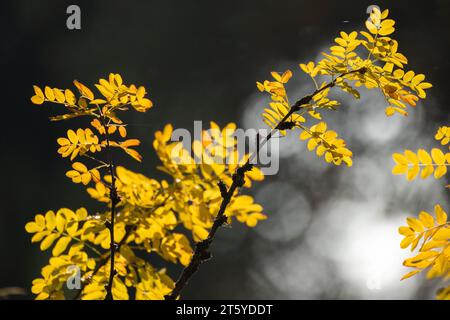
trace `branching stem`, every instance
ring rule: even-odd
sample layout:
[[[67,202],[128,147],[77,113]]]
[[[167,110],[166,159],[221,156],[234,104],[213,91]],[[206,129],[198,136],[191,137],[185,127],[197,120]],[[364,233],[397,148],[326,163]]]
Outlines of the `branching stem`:
[[[110,153],[111,149],[110,143],[110,139],[108,131],[108,126],[106,122],[106,119],[103,115],[101,118],[101,122],[105,132],[106,146],[105,151],[110,174],[111,176],[110,194],[109,195],[111,203],[111,211],[110,222],[108,226],[110,233],[110,271],[109,278],[108,282],[106,286],[106,295],[105,300],[113,300],[112,291],[112,287],[115,274],[115,255],[117,246],[114,240],[114,232],[116,212],[116,206],[120,200],[117,192],[116,183],[116,178],[114,164]]]
[[[176,300],[190,279],[197,271],[200,265],[207,260],[211,258],[211,254],[209,250],[211,243],[212,243],[219,228],[225,224],[228,218],[224,213],[235,192],[238,188],[242,187],[245,181],[245,173],[253,168],[252,161],[258,154],[254,153],[248,158],[245,164],[237,168],[236,172],[232,176],[232,185],[227,189],[223,182],[219,182],[219,187],[222,197],[222,201],[220,207],[213,224],[206,239],[201,241],[196,244],[195,250],[190,262],[184,269],[176,282],[173,290],[169,295],[165,296],[166,300]],[[314,96],[325,90],[334,86],[339,78],[350,74],[359,73],[364,74],[367,68],[363,67],[358,69],[346,72],[341,74],[326,85],[321,88],[316,89],[312,94],[305,96],[297,101],[290,109],[287,113],[270,132],[263,140],[259,142],[257,150],[259,150],[272,138],[276,131],[281,129],[285,129],[285,125],[292,114],[300,110],[302,105],[308,104]]]

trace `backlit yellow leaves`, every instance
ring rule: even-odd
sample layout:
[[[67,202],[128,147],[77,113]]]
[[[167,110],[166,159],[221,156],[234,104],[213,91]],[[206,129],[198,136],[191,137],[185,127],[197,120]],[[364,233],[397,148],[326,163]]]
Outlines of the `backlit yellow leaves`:
[[[273,129],[288,112],[290,108],[289,101],[286,92],[285,85],[289,80],[292,76],[292,72],[289,69],[280,75],[280,74],[276,72],[272,72],[271,74],[275,81],[269,81],[267,80],[262,83],[257,82],[257,87],[261,92],[265,91],[271,95],[272,103],[270,103],[270,109],[265,109],[263,115],[263,121]],[[292,120],[294,122],[303,122],[304,118],[296,114]]]
[[[78,267],[80,271],[90,273],[92,269],[94,269],[96,265],[95,260],[88,257],[87,253],[83,250],[84,248],[83,244],[79,243],[71,246],[71,247],[66,254],[50,258],[49,264],[42,268],[41,273],[42,278],[33,279],[32,293],[37,294],[36,299],[41,300],[45,299],[60,300],[65,299],[64,290],[67,280],[72,277],[76,276],[77,268],[74,268],[74,265]]]
[[[395,21],[391,19],[386,19],[381,22],[381,27],[379,31],[378,30],[379,35],[384,36],[386,36],[391,34],[395,31],[394,24],[395,26]]]
[[[398,42],[387,36],[394,32],[395,21],[391,19],[382,20],[389,14],[384,10],[382,14],[378,14],[379,10],[375,9],[371,16],[376,20],[380,18],[380,25],[374,29],[374,23],[368,22],[368,29],[376,37],[364,32],[360,32],[367,40],[361,42],[370,52],[370,54],[378,60],[385,63],[383,67],[372,65],[370,69],[374,80],[381,89],[390,105],[386,109],[386,115],[391,116],[396,113],[407,116],[406,104],[414,107],[419,98],[424,99],[426,96],[425,90],[432,87],[431,83],[424,82],[425,76],[421,74],[416,75],[413,71],[404,72],[403,68],[408,62],[407,58],[402,54],[398,52]],[[394,70],[394,65],[398,68]]]
[[[433,86],[429,83],[424,81],[426,76],[422,74],[415,74],[414,71],[409,71],[405,73],[402,69],[396,69],[393,74],[393,77],[403,85],[409,87],[417,93],[418,97],[422,99],[426,98],[426,94],[424,90],[431,88]],[[413,106],[415,106],[415,102],[408,101],[408,96],[415,96],[413,95],[405,95],[401,97],[403,101],[408,103]],[[418,101],[417,97],[412,100]]]
[[[281,75],[279,73],[275,72],[271,72],[272,77],[278,82],[284,84],[286,84],[292,76],[292,72],[289,70],[288,70]]]
[[[447,220],[447,215],[440,205],[435,205],[435,217],[424,211],[420,212],[418,219],[409,217],[407,220],[407,226],[403,226],[399,228],[399,233],[404,237],[400,245],[403,249],[410,247],[411,252],[418,248],[418,253],[415,257],[404,260],[404,266],[416,268],[402,277],[402,280],[410,277],[428,268],[427,278],[442,277],[447,276],[450,272],[450,226]]]
[[[213,122],[209,131],[204,131],[200,139],[192,143],[192,153],[185,149],[182,143],[169,141],[174,128],[170,125],[156,133],[153,145],[161,162],[159,169],[169,175],[169,181],[159,181],[111,164],[109,157],[99,158],[111,148],[119,148],[137,160],[141,161],[141,156],[134,148],[141,143],[136,139],[116,140],[118,136],[123,139],[127,138],[127,126],[119,117],[119,113],[132,108],[142,113],[152,107],[152,102],[146,97],[147,91],[143,86],[125,85],[120,75],[111,73],[107,79],[99,79],[94,93],[89,87],[75,80],[77,95],[68,89],[35,86],[31,102],[38,105],[48,102],[63,104],[67,113],[51,118],[58,121],[86,115],[98,136],[90,129],[67,130],[67,137],[58,138],[58,153],[73,160],[80,155],[97,166],[87,165],[79,161],[72,163],[72,168],[66,174],[74,183],[93,184],[86,189],[92,197],[117,209],[114,226],[111,222],[110,209],[89,216],[84,208],[74,211],[64,209],[38,216],[24,228],[33,235],[32,242],[39,242],[42,250],[52,249],[53,256],[42,270],[42,277],[34,280],[32,290],[39,299],[65,299],[65,283],[71,274],[67,268],[75,265],[81,272],[83,286],[79,293],[80,299],[104,299],[106,295],[105,287],[112,272],[108,264],[112,241],[117,245],[114,269],[117,273],[112,282],[113,299],[129,299],[135,291],[135,299],[162,299],[173,287],[173,282],[164,270],[156,270],[141,257],[159,258],[186,266],[192,257],[192,248],[187,236],[174,230],[183,225],[189,231],[188,237],[197,242],[207,237],[221,205],[224,185],[231,186],[237,168],[246,162],[250,155],[238,153],[233,135],[237,125],[229,124],[222,129]],[[352,165],[352,153],[335,131],[329,130],[321,115],[322,111],[336,109],[339,103],[329,96],[332,88],[337,88],[359,98],[357,87],[364,86],[369,89],[380,89],[389,105],[385,114],[399,113],[407,116],[406,105],[415,106],[418,100],[426,97],[425,90],[432,87],[422,74],[404,70],[408,58],[398,52],[398,42],[389,37],[395,30],[395,20],[387,19],[388,11],[373,10],[366,24],[368,32],[341,32],[321,61],[300,64],[300,68],[312,78],[315,90],[311,95],[292,105],[287,96],[286,85],[293,75],[291,71],[270,73],[273,79],[257,83],[258,89],[269,94],[272,99],[262,115],[266,124],[282,133],[295,128],[303,130],[299,139],[308,140],[306,147],[330,163]],[[448,241],[448,231],[445,212],[438,206],[434,217],[422,211],[418,219],[408,218],[408,225],[400,230],[405,237],[401,247],[417,248],[421,239],[420,254],[404,263],[417,269],[407,276],[429,267],[431,275],[442,275],[449,255],[443,242]],[[393,156],[397,163],[393,173],[407,175],[409,180],[415,178],[421,169],[423,178],[433,174],[438,178],[447,172],[448,156],[438,149],[433,149],[430,154],[423,150]],[[249,196],[239,194],[237,189],[225,211],[229,224],[236,220],[252,228],[265,218],[262,207]],[[254,168],[245,173],[245,187],[264,178],[260,169]],[[443,145],[448,143],[446,129],[442,129],[438,136]],[[117,206],[111,196],[117,192]],[[330,77],[330,82],[323,82],[322,76]],[[101,175],[100,170],[107,170],[108,174]]]
[[[396,164],[392,170],[392,173],[396,175],[406,174],[407,180],[414,180],[420,173],[420,177],[424,179],[434,173],[434,178],[439,179],[447,173],[447,167],[450,163],[450,153],[444,154],[440,149],[434,148],[431,150],[431,154],[420,148],[416,154],[410,150],[405,150],[404,154],[394,153],[393,158]]]
[[[116,207],[120,214],[116,218],[114,230],[115,242],[122,244],[116,256],[115,268],[117,275],[114,279],[112,294],[115,299],[162,299],[173,289],[173,282],[164,272],[156,270],[142,259],[137,257],[137,252],[142,251],[149,255],[186,266],[190,261],[193,251],[188,237],[174,230],[180,224],[191,232],[193,241],[197,242],[206,238],[218,211],[222,198],[217,182],[223,181],[230,186],[234,171],[247,160],[249,155],[238,155],[234,136],[236,125],[231,123],[222,128],[212,121],[211,128],[202,132],[201,141],[193,141],[193,155],[184,149],[173,150],[183,145],[169,141],[174,127],[170,125],[155,134],[154,146],[162,162],[160,169],[170,175],[171,181],[159,181],[117,166],[115,186],[119,197],[119,202]],[[32,242],[40,242],[42,251],[52,247],[53,257],[43,269],[42,277],[33,281],[33,291],[39,299],[66,299],[64,288],[69,275],[67,267],[72,265],[80,268],[84,285],[79,297],[83,299],[104,299],[109,275],[108,255],[111,242],[108,226],[110,210],[90,217],[83,208],[74,212],[68,209],[60,209],[57,214],[50,212],[45,215],[37,215],[34,220],[26,225],[26,230],[33,234]],[[87,185],[93,181],[93,186],[86,189],[94,199],[104,203],[110,203],[109,188],[112,182],[109,172],[102,176],[98,170],[108,168],[108,163],[96,159],[97,167],[91,168],[78,161],[72,163],[72,168],[66,174],[73,182]],[[237,190],[225,212],[229,224],[234,218],[252,228],[266,218],[260,205],[255,203],[252,197],[245,195],[237,195]],[[71,148],[73,144],[78,148],[91,141],[86,136],[86,129],[78,132],[69,129],[67,137],[58,139],[62,147]],[[101,138],[118,133],[125,126],[104,127],[96,117],[91,124],[98,131]],[[253,181],[261,181],[264,177],[257,167],[245,173],[245,186],[249,187]],[[122,142],[110,141],[111,146],[128,149],[140,143],[135,139],[129,139]],[[93,158],[90,147],[77,152]],[[95,140],[95,144],[104,149],[106,142]],[[210,160],[195,164],[194,157]],[[131,288],[135,288],[136,293],[133,298]],[[184,154],[186,158],[180,158],[179,154]]]
[[[336,164],[334,165],[339,165],[343,162],[348,166],[352,166],[352,153],[346,146],[344,139],[338,139],[337,133],[331,130],[327,130],[327,126],[325,122],[321,122],[316,125],[314,125],[310,128],[305,127],[300,136],[300,140],[308,140],[307,147],[310,152],[316,149],[316,154],[320,157],[324,155],[326,162]]]
[[[310,76],[314,78],[318,73],[320,70],[321,69],[317,66],[315,66],[314,62],[310,62],[307,64],[299,64],[299,66],[305,73],[310,75]]]
[[[101,176],[100,170],[109,170],[111,166],[107,154],[101,161],[102,151],[107,151],[111,148],[119,148],[137,160],[141,161],[141,156],[134,148],[141,143],[136,139],[116,141],[114,137],[117,133],[124,140],[127,136],[126,125],[117,117],[117,112],[127,110],[130,106],[141,113],[152,107],[152,102],[146,97],[147,91],[143,86],[125,85],[120,75],[110,74],[108,80],[100,79],[96,87],[102,96],[96,97],[93,91],[75,79],[74,84],[79,94],[78,98],[70,89],[63,89],[33,86],[35,95],[30,99],[35,105],[50,102],[64,105],[67,113],[51,117],[50,120],[64,120],[82,116],[91,116],[91,125],[100,134],[99,138],[90,128],[68,129],[66,137],[62,137],[57,140],[59,146],[58,153],[73,160],[78,156],[83,156],[90,161],[95,162],[96,166],[90,167],[79,161],[72,163],[72,169],[65,174],[74,182],[87,185],[91,182],[95,182],[95,188],[88,188],[89,195],[102,202],[111,203],[110,192],[112,181],[110,175]],[[79,294],[80,299],[103,299],[106,294],[105,286],[108,282],[108,277],[111,270],[107,269],[108,254],[111,243],[110,231],[108,227],[108,212],[94,216],[89,216],[84,208],[74,212],[68,209],[60,209],[56,214],[50,210],[45,216],[37,215],[34,220],[26,225],[27,232],[33,233],[32,242],[40,242],[41,251],[53,247],[53,256],[42,270],[42,277],[33,281],[32,291],[37,295],[36,299],[64,299],[66,280],[73,275],[67,268],[76,266],[82,273],[83,288]],[[152,251],[157,252],[162,256],[162,241],[178,223],[168,206],[158,217],[153,216],[155,207],[161,205],[166,197],[161,194],[168,187],[167,183],[160,184],[149,179],[142,179],[137,175],[125,174],[119,166],[116,184],[120,197],[121,214],[114,226],[114,243],[136,239],[136,245],[144,244],[148,252]],[[119,276],[115,277],[112,288],[112,294],[115,299],[129,299],[128,288],[138,284],[137,273],[152,278],[158,289],[150,293],[150,297],[160,297],[169,292],[172,285],[162,284],[172,282],[131,254],[124,256],[124,246],[116,258],[116,266]],[[188,243],[180,247],[181,239],[173,250],[178,253],[178,258],[183,264],[190,258],[191,250]],[[130,234],[130,228],[139,229],[139,227],[146,229],[153,228],[146,242],[137,242],[137,234]],[[91,259],[89,255],[97,255]]]
[[[405,72],[403,68],[408,62],[407,58],[402,54],[398,52],[398,42],[389,37],[395,30],[395,20],[387,19],[388,9],[381,12],[375,7],[366,23],[366,27],[369,32],[361,31],[359,40],[357,32],[346,33],[341,31],[341,36],[334,40],[339,45],[330,47],[331,54],[324,54],[325,58],[318,63],[319,69],[317,74],[337,75],[365,67],[365,72],[347,76],[349,80],[355,81],[356,88],[362,85],[369,89],[379,88],[384,95],[389,105],[386,109],[386,115],[391,116],[397,113],[407,116],[407,105],[415,107],[418,100],[426,98],[425,90],[433,87],[430,83],[424,82],[425,76],[421,74],[416,74],[412,71]],[[361,43],[368,51],[367,58],[354,51]],[[309,69],[304,72],[310,73]]]
[[[271,72],[274,81],[257,82],[257,86],[260,91],[269,93],[272,100],[269,104],[269,108],[264,108],[263,121],[272,129],[279,129],[282,135],[286,135],[286,130],[299,128],[304,130],[301,136],[302,140],[308,140],[308,149],[311,151],[317,148],[316,152],[318,156],[324,155],[326,161],[340,164],[343,160],[349,167],[352,163],[352,152],[346,148],[344,140],[337,138],[337,134],[333,131],[324,132],[314,131],[327,125],[323,121],[318,124],[311,124],[309,130],[305,123],[322,119],[321,111],[325,109],[336,110],[339,102],[328,98],[332,88],[338,88],[353,95],[356,99],[360,99],[360,93],[356,88],[364,86],[368,89],[379,89],[383,94],[388,105],[385,110],[387,117],[395,114],[408,115],[407,106],[415,107],[419,99],[427,98],[425,90],[431,88],[431,84],[425,81],[425,74],[416,74],[413,70],[405,71],[404,67],[408,62],[407,58],[398,51],[398,42],[390,37],[395,30],[395,20],[388,19],[389,10],[380,10],[375,6],[365,24],[368,31],[356,32],[340,32],[339,36],[334,39],[335,44],[331,46],[329,53],[323,53],[323,58],[316,63],[311,61],[306,64],[299,64],[301,70],[311,77],[316,90],[305,100],[299,100],[301,106],[291,104],[287,96],[285,85],[292,75],[289,70],[282,74]],[[430,163],[424,151],[420,152],[423,162],[412,157],[409,162],[405,157],[395,156],[399,162],[394,171],[395,175],[406,173],[409,180],[416,177],[420,171],[423,179],[433,173],[438,178],[443,176],[447,170],[440,154],[435,150],[432,154],[433,158]],[[331,76],[330,82],[319,81],[320,76]],[[448,139],[443,139],[443,145],[450,141],[450,132]],[[361,45],[366,51],[358,49]]]
[[[113,299],[116,300],[127,300],[129,299],[128,290],[126,286],[118,276],[114,277],[112,288]]]
[[[389,13],[387,9],[381,12],[378,8],[374,7],[371,12],[369,18],[365,24],[370,33],[376,36],[386,36],[391,34],[395,31],[394,24],[395,26],[395,21],[391,19],[386,19]]]
[[[105,284],[101,282],[97,282],[101,279],[98,280],[97,279],[100,277],[95,277],[92,279],[98,281],[93,281],[93,282],[86,285],[83,291],[83,294],[81,298],[83,300],[102,300],[105,298],[106,294]]]
[[[144,112],[151,108],[153,105],[150,99],[146,98],[146,89],[142,86],[137,87],[133,84],[129,86],[125,85],[120,75],[111,73],[108,80],[100,79],[96,87],[102,96],[102,98],[96,98],[92,90],[82,83],[76,80],[73,82],[79,93],[78,99],[70,89],[64,89],[51,88],[47,86],[43,90],[37,86],[33,86],[35,95],[31,97],[32,103],[39,105],[48,102],[63,104],[69,113],[55,116],[50,118],[52,120],[64,120],[81,116],[93,116],[98,118],[102,116],[117,124],[122,122],[117,116],[116,111],[121,110],[126,110],[131,106],[137,111]]]
[[[404,236],[400,245],[402,249],[410,247],[412,252],[418,247],[418,253],[415,257],[404,260],[404,265],[416,269],[402,276],[402,280],[410,277],[424,270],[427,270],[427,278],[441,277],[447,279],[450,275],[450,225],[447,219],[447,214],[439,204],[434,207],[435,217],[424,211],[420,212],[418,218],[407,217],[407,226],[403,226],[399,228],[399,233]],[[392,171],[395,174],[406,174],[408,180],[412,180],[418,176],[419,172],[422,178],[426,178],[434,173],[434,178],[439,179],[447,173],[447,167],[450,163],[450,153],[445,153],[437,148],[433,148],[430,153],[420,148],[417,153],[407,150],[402,154],[397,153],[392,156],[396,164]],[[446,145],[450,139],[447,138],[447,127],[444,126],[439,128],[435,136],[436,140],[440,141],[442,145]],[[439,290],[436,298],[441,299],[450,299],[449,287]],[[408,78],[413,77],[410,74]]]
[[[151,100],[145,98],[146,92],[145,87],[128,86],[124,85],[120,75],[111,73],[108,80],[100,79],[96,86],[105,99],[95,98],[94,93],[84,84],[75,79],[74,84],[80,95],[78,99],[70,89],[63,90],[46,86],[43,91],[38,86],[33,86],[35,94],[32,98],[32,102],[41,105],[44,101],[64,104],[71,113],[51,117],[52,120],[64,120],[79,116],[89,116],[94,119],[89,123],[105,139],[101,140],[90,128],[71,130],[67,130],[67,137],[62,137],[57,140],[59,147],[58,152],[63,157],[69,157],[72,161],[79,155],[90,158],[101,165],[89,170],[82,162],[77,162],[72,165],[73,169],[67,172],[66,176],[72,179],[73,183],[82,183],[86,185],[92,180],[97,183],[100,178],[99,169],[107,169],[108,164],[93,155],[111,147],[119,148],[138,161],[142,160],[141,155],[133,148],[141,144],[138,139],[129,139],[122,141],[116,141],[112,138],[117,132],[121,138],[126,138],[127,134],[126,126],[116,115],[115,110],[126,110],[129,105],[140,111],[145,111],[152,106]]]
[[[45,99],[45,95],[44,94],[40,88],[34,85],[33,87],[35,92],[35,95],[31,97],[32,104],[33,103],[39,105],[44,103]]]
[[[438,141],[440,141],[441,145],[447,145],[450,141],[450,127],[445,126],[441,126],[443,127],[440,127],[435,135],[435,139]]]
[[[92,100],[94,99],[94,95],[92,91],[87,87],[83,84],[76,80],[74,80],[74,84],[80,93],[82,97],[84,97],[90,100]]]
[[[45,102],[51,102],[69,105],[74,105],[76,101],[73,93],[69,89],[64,90],[56,88],[51,88],[47,86],[44,89],[44,93],[39,87],[34,85],[33,87],[35,95],[31,97],[32,103],[39,105]]]
[[[99,138],[93,133],[91,129],[87,128],[88,129],[77,129],[77,131],[69,130],[67,132],[67,138],[61,137],[57,141],[60,146],[58,152],[62,157],[66,157],[70,156],[71,161],[78,155],[83,155],[88,152],[94,153],[101,151],[102,146],[99,142]]]
[[[113,109],[129,104],[137,111],[144,112],[153,106],[152,102],[147,98],[145,98],[146,90],[143,86],[137,88],[134,84],[128,87],[124,85],[121,76],[117,74],[110,74],[108,80],[100,79],[98,84],[95,85],[98,90],[105,99],[98,99],[95,101],[91,101],[91,104],[105,104],[109,103]]]
[[[74,162],[72,165],[73,170],[71,170],[66,172],[66,176],[71,179],[72,179],[72,182],[77,183],[81,183],[85,185],[89,184],[89,183],[92,179],[95,183],[96,182],[100,181],[100,174],[97,168],[92,169],[88,170],[88,169],[85,165],[80,162]]]
[[[235,124],[231,123],[227,125],[222,129],[215,123],[211,121],[211,128],[203,132],[201,141],[192,141],[193,156],[178,142],[169,142],[173,129],[171,125],[166,125],[163,131],[159,131],[155,133],[154,147],[163,164],[160,169],[172,176],[178,189],[174,189],[171,198],[181,221],[186,228],[192,231],[193,240],[197,241],[205,239],[217,213],[222,199],[217,183],[221,181],[230,186],[232,182],[232,176],[239,165],[243,165],[249,155],[239,155],[236,149],[234,138]],[[230,219],[235,216],[238,221],[247,223],[248,226],[254,226],[259,221],[265,218],[261,213],[262,207],[253,203],[253,199],[249,196],[233,197],[233,199],[225,212]],[[261,181],[264,177],[260,169],[255,167],[246,173],[244,187],[250,187],[253,181]],[[204,159],[197,164],[193,158]],[[202,186],[203,192],[198,188],[198,184]]]
[[[285,117],[289,110],[286,105],[280,102],[269,102],[270,109],[268,108],[264,109],[263,120],[267,125],[273,129],[280,121],[282,119]],[[305,118],[302,116],[294,113],[291,117],[291,121],[294,122],[296,127],[301,123],[305,122]]]
[[[267,216],[262,213],[263,208],[258,204],[254,203],[252,197],[246,195],[244,196],[237,196],[231,201],[229,206],[226,211],[226,214],[228,217],[235,216],[238,222],[245,223],[249,227],[255,227],[259,221],[266,220]]]
[[[354,52],[356,48],[360,45],[360,41],[357,38],[358,34],[355,30],[349,34],[342,32],[340,33],[341,37],[335,38],[335,42],[339,45],[330,47],[331,54],[337,57],[347,59],[351,59],[357,56],[356,52]]]
[[[178,233],[173,233],[163,239],[161,243],[161,255],[166,259],[175,263],[180,262],[183,266],[187,266],[190,262],[193,251],[191,247],[188,239],[185,235]]]
[[[59,210],[58,210],[56,214],[52,211],[48,211],[45,215],[37,215],[33,221],[26,224],[25,228],[28,233],[33,233],[32,242],[41,242],[40,247],[42,251],[46,250],[55,244],[52,252],[54,256],[58,256],[66,250],[70,242],[79,234],[78,229],[78,222],[84,220],[87,216],[87,211],[83,208],[79,209],[75,212],[69,209],[64,208]]]

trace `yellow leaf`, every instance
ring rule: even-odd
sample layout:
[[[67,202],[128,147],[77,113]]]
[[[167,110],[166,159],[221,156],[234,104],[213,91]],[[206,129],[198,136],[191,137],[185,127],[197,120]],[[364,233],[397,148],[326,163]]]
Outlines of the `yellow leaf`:
[[[432,236],[433,240],[437,241],[441,241],[450,239],[450,228],[446,228],[444,227],[445,228],[441,228]]]
[[[409,71],[403,76],[403,80],[406,82],[407,82],[411,81],[415,74],[413,71]]]
[[[409,236],[414,234],[414,232],[410,227],[402,226],[401,228],[400,226],[398,230],[399,234],[406,236]]]
[[[436,148],[433,148],[431,152],[432,157],[435,163],[439,165],[441,165],[445,164],[445,156],[441,150]]]
[[[70,129],[67,131],[67,135],[69,139],[72,144],[77,144],[79,139],[78,138],[77,134],[72,130]]]
[[[406,237],[401,241],[400,246],[403,249],[407,248],[413,241],[414,241],[415,237],[414,235],[411,235]]]
[[[431,83],[423,82],[421,83],[417,86],[424,90],[427,89],[428,89],[433,87]]]
[[[107,103],[107,101],[103,99],[95,99],[91,101],[90,104],[103,104]]]
[[[90,173],[88,172],[86,172],[81,175],[81,181],[83,185],[87,185],[91,181],[91,177],[92,178]]]
[[[68,222],[66,227],[66,231],[70,236],[74,236],[78,229],[78,222],[73,220],[72,220]]]
[[[43,101],[45,97],[43,92],[38,86],[34,85],[33,86],[33,90],[34,88],[35,95],[41,98],[42,98]]]
[[[419,214],[419,218],[420,220],[426,228],[432,228],[434,225],[434,218],[428,213],[424,211],[421,211]]]
[[[272,77],[276,80],[276,81],[281,82],[281,77],[278,72],[271,72]]]
[[[42,228],[38,226],[35,222],[28,222],[25,226],[25,230],[29,233],[34,233],[38,232],[42,230]]]
[[[376,27],[371,21],[367,20],[366,19],[366,24],[365,22],[366,28],[371,32],[369,33],[376,34],[377,34],[378,30]]]
[[[45,95],[48,100],[53,101],[55,100],[54,92],[53,91],[50,87],[46,86],[45,89]]]
[[[395,114],[395,108],[393,107],[386,107],[385,110],[386,117],[387,116],[389,117]]]
[[[78,162],[74,162],[72,165],[72,168],[77,171],[83,173],[88,171],[87,167],[82,163]]]
[[[392,174],[397,175],[405,174],[407,171],[408,170],[408,166],[403,164],[397,164],[392,170]]]
[[[46,223],[46,227],[49,231],[53,231],[56,225],[56,219],[55,215],[53,211],[48,211],[45,216]]]
[[[52,251],[53,256],[58,256],[65,251],[67,247],[71,240],[71,238],[66,236],[67,237],[61,237],[57,242],[54,247]]]
[[[409,181],[414,180],[417,176],[419,172],[420,169],[418,165],[416,165],[412,167],[408,170],[407,176],[407,180]]]
[[[94,99],[94,95],[90,89],[88,88],[83,84],[76,80],[74,80],[74,84],[77,88],[81,94],[90,100],[92,100]]]
[[[56,226],[57,230],[61,233],[64,232],[65,228],[66,221],[63,215],[59,213],[56,216]]]
[[[379,30],[379,34],[383,36],[386,36],[392,34],[395,30],[395,28],[393,27],[383,27]]]
[[[197,242],[203,240],[205,240],[208,236],[208,231],[205,229],[197,225],[194,225],[192,229],[193,233],[194,240]]]
[[[411,164],[416,165],[419,163],[419,160],[416,154],[410,150],[405,150],[405,152],[404,153],[407,159]]]
[[[316,139],[310,139],[307,144],[307,147],[309,151],[311,151],[315,149],[318,143],[317,143]]]
[[[415,76],[414,77],[411,81],[411,83],[413,86],[417,86],[418,84],[424,80],[425,80],[425,75],[421,74],[419,74]]]
[[[418,152],[418,157],[421,163],[427,165],[431,165],[432,163],[432,159],[429,153],[423,149],[419,149]]]
[[[45,99],[39,96],[35,95],[31,97],[31,102],[34,104],[38,105],[43,104],[44,100]]]
[[[426,179],[429,176],[434,172],[434,167],[431,165],[424,167],[421,172],[421,177],[422,179]]]
[[[60,90],[55,88],[54,90],[53,88],[53,92],[57,102],[62,103],[66,102],[65,101],[65,98],[64,93]]]
[[[40,248],[42,251],[47,250],[59,236],[58,234],[54,233],[53,233],[49,235],[41,242]]]
[[[416,270],[412,271],[408,273],[403,276],[402,276],[401,280],[404,280],[411,277],[420,272],[420,270]]]
[[[302,70],[303,71],[308,74],[309,74],[309,71],[306,64],[299,64],[299,65]]]
[[[76,98],[72,91],[68,89],[66,89],[64,93],[65,94],[65,98],[68,104],[69,103],[71,105],[75,105],[76,103]]]
[[[127,288],[120,278],[117,276],[115,277],[114,278],[112,288],[112,293],[114,300],[128,300],[129,298]]]
[[[415,231],[418,232],[423,232],[424,230],[424,226],[420,220],[414,218],[408,217],[407,220],[408,225]]]
[[[435,208],[436,220],[436,221],[438,225],[442,225],[446,223],[447,221],[447,215],[446,213],[439,204],[436,204],[434,210]]]
[[[281,82],[283,83],[287,83],[292,76],[292,72],[290,70],[286,70],[288,71],[285,71],[281,77]]]
[[[86,285],[83,291],[83,294],[82,299],[85,300],[103,300],[106,295],[106,292],[105,287],[102,283],[93,282]]]
[[[447,172],[447,167],[445,166],[438,166],[434,172],[434,177],[437,179],[439,179],[444,176]]]
[[[398,153],[394,153],[393,156],[392,155],[394,161],[398,164],[402,164],[407,165],[408,163],[407,158],[403,155]]]

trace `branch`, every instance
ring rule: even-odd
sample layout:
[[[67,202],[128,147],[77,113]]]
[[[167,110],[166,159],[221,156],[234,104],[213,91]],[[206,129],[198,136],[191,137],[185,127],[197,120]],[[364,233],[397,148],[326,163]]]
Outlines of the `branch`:
[[[110,255],[107,255],[106,257],[99,261],[99,262],[96,266],[96,267],[93,271],[91,277],[95,276],[98,272],[110,259]],[[134,228],[127,226],[126,232],[124,236],[121,241],[117,244],[117,250],[120,250],[121,246],[126,243],[126,241],[130,235],[131,233],[135,228]],[[84,282],[80,289],[78,291],[74,298],[74,300],[78,300],[80,298],[83,291],[88,282],[87,280],[86,282]]]
[[[117,192],[116,183],[116,178],[114,170],[114,164],[111,157],[110,152],[111,150],[110,139],[108,131],[108,127],[105,116],[101,113],[101,123],[105,130],[106,146],[105,150],[109,169],[111,177],[110,193],[109,195],[111,203],[111,213],[110,222],[107,226],[110,232],[110,273],[108,282],[106,286],[106,295],[105,300],[113,300],[112,291],[113,280],[115,275],[115,254],[117,247],[117,245],[114,240],[114,232],[116,212],[116,206],[120,200]]]
[[[217,230],[226,223],[228,217],[225,215],[225,211],[235,192],[238,188],[242,187],[245,181],[245,173],[251,170],[253,166],[250,161],[258,154],[253,153],[248,159],[245,164],[238,168],[232,177],[232,183],[228,190],[221,180],[218,184],[222,197],[222,202],[212,227],[206,239],[197,243],[195,249],[193,256],[188,266],[185,267],[177,281],[173,290],[170,294],[165,296],[166,300],[176,300],[190,279],[197,271],[200,265],[211,258],[211,254],[209,248],[215,237]],[[257,150],[260,150],[273,136],[276,131],[290,129],[294,126],[288,120],[292,114],[300,110],[302,105],[308,104],[315,95],[329,88],[334,87],[338,78],[355,73],[365,73],[367,69],[363,67],[361,68],[343,73],[323,87],[315,90],[312,94],[305,96],[297,101],[290,109],[288,113],[284,116],[265,138],[264,140],[258,143]]]

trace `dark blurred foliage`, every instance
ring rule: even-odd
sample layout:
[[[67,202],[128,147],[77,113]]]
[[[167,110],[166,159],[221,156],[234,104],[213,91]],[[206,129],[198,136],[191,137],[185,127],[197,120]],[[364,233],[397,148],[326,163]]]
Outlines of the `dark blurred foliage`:
[[[77,79],[89,85],[110,72],[120,73],[126,82],[146,86],[155,107],[145,114],[129,115],[129,135],[142,139],[143,164],[138,164],[124,158],[122,164],[154,177],[163,177],[155,168],[157,161],[151,146],[154,131],[170,121],[176,127],[192,128],[194,120],[214,120],[222,125],[240,119],[244,101],[255,92],[255,81],[265,79],[270,71],[282,61],[303,62],[314,58],[324,41],[331,41],[339,30],[350,30],[355,26],[361,26],[366,16],[365,10],[372,1],[293,1],[173,1],[113,1],[11,0],[1,2],[2,51],[2,87],[1,157],[0,262],[0,287],[17,286],[28,288],[47,258],[24,231],[24,224],[35,214],[62,207],[96,206],[81,187],[74,185],[64,175],[69,163],[57,156],[55,141],[70,126],[77,126],[79,122],[49,123],[47,116],[58,111],[58,107],[42,107],[31,105],[32,84],[49,85],[62,88],[71,87],[71,80]],[[378,1],[381,8],[390,8],[398,26],[397,36],[402,52],[406,52],[414,69],[422,71],[435,86],[431,96],[440,98],[440,108],[427,110],[426,118],[443,123],[448,120],[446,109],[450,93],[446,86],[450,75],[449,52],[450,2],[442,0],[421,1]],[[187,291],[187,297],[232,298],[250,297],[245,283],[248,276],[243,266],[250,257],[246,253],[246,244],[254,241],[250,235],[237,254],[219,254],[194,277]],[[69,31],[66,27],[66,7],[71,4],[79,4],[82,14],[82,30]],[[209,285],[212,278],[220,279],[214,289]],[[171,269],[173,276],[179,270]]]

